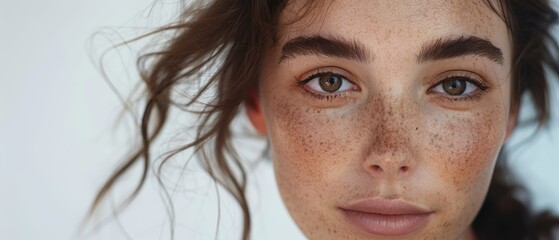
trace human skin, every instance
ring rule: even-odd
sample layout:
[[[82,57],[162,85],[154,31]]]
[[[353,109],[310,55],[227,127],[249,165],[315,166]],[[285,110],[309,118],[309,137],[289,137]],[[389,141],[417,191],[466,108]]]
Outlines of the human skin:
[[[507,29],[501,18],[482,1],[444,0],[420,1],[368,1],[346,0],[332,2],[313,10],[299,21],[291,22],[300,11],[301,1],[291,1],[279,18],[282,23],[277,41],[267,54],[262,66],[256,103],[249,106],[249,119],[270,141],[277,183],[285,205],[298,226],[309,239],[469,239],[473,237],[470,226],[486,195],[498,154],[514,123],[510,103],[511,42]],[[427,224],[406,234],[386,235],[369,233],[347,221],[341,208],[357,200],[370,198],[410,203],[430,213]],[[417,58],[424,48],[438,39],[452,39],[461,36],[475,36],[489,41],[502,51],[503,61],[499,63],[485,56],[470,54],[420,62]],[[365,48],[368,61],[312,52],[296,54],[280,61],[283,45],[290,40],[302,36],[324,36],[356,42]],[[342,90],[335,93],[322,93],[317,77],[303,84],[298,83],[316,72],[330,72],[343,79]],[[441,81],[455,77],[468,77],[479,82],[468,83],[467,92],[457,96],[449,95],[442,87]],[[478,86],[481,80],[485,86]]]

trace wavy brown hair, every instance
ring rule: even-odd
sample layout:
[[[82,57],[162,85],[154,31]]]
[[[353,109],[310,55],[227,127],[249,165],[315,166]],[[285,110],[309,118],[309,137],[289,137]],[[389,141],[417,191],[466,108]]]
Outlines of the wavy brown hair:
[[[247,174],[244,166],[233,146],[231,123],[240,112],[250,90],[256,87],[263,57],[276,42],[279,27],[279,15],[286,5],[288,0],[216,0],[198,2],[183,12],[176,23],[163,27],[145,36],[172,32],[173,36],[162,49],[142,55],[137,62],[147,95],[140,126],[141,145],[132,151],[130,157],[121,164],[100,189],[90,209],[90,214],[94,212],[114,185],[134,164],[142,164],[142,177],[126,202],[130,201],[136,197],[144,184],[151,165],[152,143],[161,133],[166,123],[171,108],[176,107],[182,110],[195,112],[199,117],[199,123],[194,140],[164,156],[158,172],[165,163],[178,153],[192,148],[210,176],[227,191],[238,203],[243,213],[243,226],[242,239],[249,239],[251,222],[246,195]],[[496,1],[486,0],[487,5],[500,15],[507,26],[512,37],[513,48],[512,85],[512,106],[517,110],[523,96],[530,97],[537,114],[536,119],[539,126],[545,125],[549,120],[548,79],[544,71],[546,67],[554,73],[559,73],[559,61],[553,56],[559,53],[557,42],[550,34],[550,27],[557,22],[558,16],[547,0],[506,0]],[[506,169],[503,152],[501,152],[487,197],[473,225],[477,239],[551,239],[553,232],[559,225],[559,219],[546,212],[534,214],[526,200],[522,201],[518,198],[518,193],[523,190]],[[188,97],[186,103],[180,103],[173,93],[179,84],[198,88],[196,94]],[[200,109],[196,107],[203,95],[215,90],[211,100]],[[302,8],[302,16],[309,10],[319,6],[317,1],[307,1]],[[208,72],[210,78],[204,78],[200,74]]]

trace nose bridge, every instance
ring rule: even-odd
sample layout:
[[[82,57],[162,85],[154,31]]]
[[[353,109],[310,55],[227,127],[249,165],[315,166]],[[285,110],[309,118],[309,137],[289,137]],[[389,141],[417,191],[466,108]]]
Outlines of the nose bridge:
[[[383,96],[375,100],[374,109],[370,109],[371,119],[370,127],[363,166],[370,173],[377,176],[393,177],[408,173],[415,168],[415,160],[412,155],[412,140],[416,127],[412,126],[418,117],[411,102],[406,101],[404,97],[391,96]]]
[[[388,100],[385,104],[384,112],[380,113],[380,117],[377,126],[371,134],[374,144],[371,148],[379,154],[390,152],[393,152],[405,145],[409,140],[409,136],[405,131],[407,123],[406,122],[409,118],[406,113],[406,110],[401,101],[392,101]]]

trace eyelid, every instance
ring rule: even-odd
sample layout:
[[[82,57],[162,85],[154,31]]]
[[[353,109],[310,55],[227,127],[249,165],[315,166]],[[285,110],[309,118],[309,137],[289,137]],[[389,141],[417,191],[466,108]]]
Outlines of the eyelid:
[[[302,78],[297,80],[299,86],[304,88],[308,91],[312,92],[319,95],[328,96],[338,95],[344,93],[355,91],[360,91],[359,85],[354,82],[351,78],[346,76],[354,76],[346,71],[342,69],[335,67],[321,67],[323,68],[318,68],[308,73]],[[351,89],[344,90],[339,92],[325,92],[318,90],[308,89],[307,85],[312,81],[327,74],[330,74],[342,78],[346,83],[351,85]]]
[[[325,101],[329,102],[335,100],[339,103],[344,102],[350,99],[349,97],[352,93],[356,92],[361,91],[360,86],[353,80],[356,79],[353,74],[343,68],[331,66],[316,68],[303,74],[302,77],[298,77],[294,76],[298,89],[300,89],[304,95],[311,97],[320,101]],[[331,74],[339,77],[343,79],[344,83],[342,84],[348,84],[352,86],[348,89],[346,89],[339,92],[324,92],[319,90],[311,89],[308,85],[312,81],[326,74]]]
[[[479,75],[471,71],[457,70],[443,72],[436,77],[435,76],[434,81],[429,83],[429,87],[426,94],[431,94],[442,100],[446,100],[452,103],[463,102],[468,102],[472,101],[479,100],[492,88],[485,79]],[[474,91],[467,93],[463,93],[459,95],[453,95],[443,92],[435,91],[433,90],[437,88],[443,84],[447,80],[451,79],[454,78],[463,78],[470,84],[474,85],[476,89]]]
[[[485,91],[490,88],[489,83],[484,78],[477,74],[470,71],[458,70],[454,70],[450,71],[447,71],[440,74],[432,81],[428,83],[429,87],[429,91],[430,91],[435,87],[442,83],[444,81],[454,77],[460,77],[468,79],[471,83],[476,85],[480,90]]]
[[[301,83],[305,81],[306,80],[311,80],[313,76],[320,74],[328,73],[332,73],[332,74],[341,76],[343,77],[351,83],[357,86],[358,86],[354,80],[352,80],[356,78],[348,71],[342,68],[333,66],[326,66],[324,67],[320,67],[307,72],[302,75],[301,77],[297,78],[299,83]]]

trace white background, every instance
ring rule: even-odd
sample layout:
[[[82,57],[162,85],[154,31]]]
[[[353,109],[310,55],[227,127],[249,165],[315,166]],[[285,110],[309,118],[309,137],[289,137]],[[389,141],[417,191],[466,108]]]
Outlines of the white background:
[[[120,40],[117,32],[129,37],[171,19],[173,4],[161,2],[153,6],[151,0],[119,1],[100,0],[91,1],[53,0],[49,1],[2,1],[0,7],[0,239],[126,239],[127,235],[134,239],[168,239],[168,221],[154,179],[150,178],[139,199],[122,216],[121,226],[114,220],[93,234],[79,233],[78,228],[96,191],[122,158],[130,145],[133,136],[132,125],[126,116],[122,124],[115,128],[115,123],[123,105],[101,76],[97,61],[102,51],[112,42]],[[520,175],[535,196],[534,205],[538,208],[552,208],[559,214],[559,135],[558,86],[554,83],[552,101],[553,113],[551,127],[520,148],[515,147],[510,160],[512,166]],[[190,185],[177,192],[174,199],[177,216],[177,239],[215,239],[215,214],[217,201],[211,183],[199,177],[202,173],[194,167],[188,178]],[[251,185],[254,207],[254,239],[296,239],[302,237],[288,216],[279,199],[269,161],[256,166],[255,182]],[[107,55],[107,73],[119,91],[127,91],[135,80],[134,52],[125,48]],[[218,239],[232,239],[237,225],[235,217],[239,215],[231,203],[221,203],[223,224]],[[137,175],[131,174],[115,196],[126,195],[129,184],[137,182]],[[516,131],[511,142],[517,142],[531,132],[531,127]],[[103,27],[115,27],[103,30],[101,34],[92,35]],[[132,29],[123,27],[142,27],[145,29]]]

